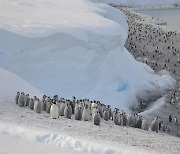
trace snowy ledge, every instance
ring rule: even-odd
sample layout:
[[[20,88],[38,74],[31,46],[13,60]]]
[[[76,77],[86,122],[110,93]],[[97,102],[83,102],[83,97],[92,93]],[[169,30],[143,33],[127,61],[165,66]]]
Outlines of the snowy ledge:
[[[45,130],[39,128],[35,128],[22,125],[17,125],[11,124],[4,122],[1,121],[0,130],[0,135],[3,134],[10,135],[12,138],[12,136],[16,138],[26,139],[32,141],[40,142],[41,143],[45,143],[57,146],[59,147],[73,150],[87,153],[102,154],[120,154],[122,153],[131,154],[134,150],[139,153],[150,153],[145,150],[137,149],[138,148],[129,147],[125,145],[115,146],[110,146],[110,143],[109,145],[96,142],[87,141],[80,139],[71,137],[67,135],[64,135],[58,132],[53,132]]]

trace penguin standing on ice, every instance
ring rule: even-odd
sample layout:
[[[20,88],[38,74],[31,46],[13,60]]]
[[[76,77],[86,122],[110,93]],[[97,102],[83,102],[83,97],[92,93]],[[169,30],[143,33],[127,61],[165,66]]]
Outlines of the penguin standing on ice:
[[[24,107],[26,103],[26,99],[25,94],[26,93],[22,92],[19,97],[18,101],[18,105],[21,107]]]
[[[26,94],[26,102],[25,106],[29,106],[30,99],[29,94]]]
[[[16,94],[15,101],[16,104],[18,104],[18,101],[20,94],[19,90]]]
[[[85,121],[89,121],[90,117],[90,111],[87,104],[86,104],[83,110],[82,117],[83,120]]]
[[[159,128],[159,123],[158,119],[160,118],[157,117],[152,121],[151,126],[151,130],[155,132],[155,131],[158,132]]]
[[[127,125],[127,117],[124,111],[122,114],[122,125],[125,126]]]
[[[127,121],[128,126],[134,127],[135,125],[135,118],[133,113],[132,112],[129,116],[128,114]]]
[[[31,98],[29,103],[29,107],[32,111],[34,108],[34,100],[35,99]]]
[[[41,107],[42,111],[46,111],[46,100],[47,96],[45,95],[43,95],[43,98],[41,100]]]
[[[64,117],[69,118],[67,119],[71,119],[72,113],[72,109],[70,104],[67,104],[64,110]]]
[[[56,101],[54,101],[51,106],[50,111],[50,117],[53,119],[57,119],[59,116],[59,109],[55,102]]]
[[[82,111],[81,107],[77,107],[79,108],[76,108],[75,113],[75,120],[81,120],[82,118]]]
[[[39,99],[36,99],[34,103],[34,111],[37,113],[41,113],[41,104]]]
[[[93,116],[93,121],[94,125],[100,125],[100,115],[98,111],[94,113]]]
[[[65,101],[62,101],[61,105],[60,106],[60,110],[59,113],[60,111],[60,116],[64,116],[64,110],[66,106]]]
[[[50,113],[51,104],[52,100],[48,100],[48,102],[46,104],[46,112],[49,113]]]
[[[103,119],[106,121],[110,120],[109,119],[109,112],[108,108],[106,108],[103,113]]]
[[[144,119],[142,120],[141,129],[144,130],[148,130],[148,126],[146,120]]]

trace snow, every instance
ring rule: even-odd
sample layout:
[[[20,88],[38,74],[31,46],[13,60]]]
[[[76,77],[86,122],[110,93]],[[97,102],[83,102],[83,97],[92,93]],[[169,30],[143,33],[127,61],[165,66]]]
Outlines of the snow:
[[[56,120],[51,119],[48,113],[38,114],[26,107],[20,108],[13,102],[17,91],[29,93],[31,98],[35,95],[41,98],[44,93],[51,96],[57,94],[61,97],[67,98],[75,95],[79,98],[84,98],[97,99],[114,107],[118,107],[127,112],[130,106],[136,104],[136,96],[140,93],[143,97],[147,97],[147,90],[151,94],[159,94],[174,87],[174,79],[168,75],[156,75],[152,69],[146,65],[136,61],[133,57],[124,47],[127,36],[128,27],[125,17],[123,13],[105,4],[98,3],[94,0],[45,0],[18,0],[14,1],[10,0],[0,0],[0,68],[0,100],[0,137],[1,153],[34,153],[83,153],[104,153],[108,154],[123,153],[178,153],[180,142],[178,138],[168,136],[162,133],[158,134],[149,131],[145,131],[132,128],[118,126],[114,126],[112,121],[106,122],[102,120],[100,126],[93,125],[91,120],[87,122],[65,119],[63,116]],[[137,4],[143,1],[122,1],[120,2],[131,4]],[[154,107],[146,112],[157,109],[156,104]],[[163,100],[160,101],[158,107],[161,107]]]
[[[17,147],[13,147],[14,149],[22,152],[23,151],[30,150],[29,153],[33,150],[28,147],[28,149],[26,149],[27,145],[22,142],[23,141],[28,142],[30,142],[30,145],[33,146],[33,144],[37,147],[36,151],[40,150],[40,147],[44,147],[48,148],[43,150],[43,151],[48,152],[52,151],[56,153],[58,148],[62,150],[62,149],[65,151],[60,151],[64,153],[71,152],[80,153],[92,153],[103,154],[124,153],[130,153],[132,149],[128,150],[127,146],[126,146],[122,148],[121,146],[117,147],[107,145],[102,143],[85,141],[82,139],[76,139],[69,136],[60,134],[61,133],[56,132],[44,131],[46,130],[31,127],[23,126],[18,126],[14,124],[9,124],[2,122],[0,128],[0,135],[7,140],[6,142],[9,144],[10,140],[9,142],[8,140],[13,138],[19,142],[21,143],[17,144]],[[144,150],[137,150],[137,152],[147,152]],[[7,151],[6,147],[2,150]],[[22,141],[18,141],[20,140],[18,139],[22,139]],[[0,143],[2,143],[3,139],[2,142],[0,139]],[[56,149],[51,149],[54,147]],[[21,147],[19,144],[22,144]],[[50,146],[50,145],[54,145],[55,146]],[[51,148],[49,150],[48,146],[49,147]],[[23,146],[26,145],[25,147]],[[80,151],[78,152],[75,151]]]
[[[179,138],[175,137],[162,133],[155,133],[150,131],[146,131],[129,127],[118,126],[114,125],[112,121],[105,121],[101,119],[101,126],[96,126],[90,121],[80,121],[74,120],[74,116],[72,116],[72,119],[68,119],[61,117],[58,119],[51,119],[49,114],[45,112],[38,114],[31,110],[27,107],[20,107],[13,102],[15,101],[8,101],[0,100],[0,140],[0,144],[7,147],[6,142],[10,148],[1,148],[2,151],[7,152],[11,148],[17,150],[17,152],[24,153],[24,150],[27,152],[34,152],[34,148],[37,151],[41,150],[40,148],[47,147],[47,152],[53,150],[55,154],[59,148],[59,152],[64,151],[63,153],[76,151],[82,153],[93,153],[102,154],[100,153],[114,154],[119,153],[126,154],[134,152],[141,153],[176,153],[180,150],[179,146],[180,142]],[[12,144],[11,139],[17,143],[17,144]],[[25,150],[25,147],[27,147],[30,151]],[[46,148],[43,150],[46,154]],[[3,138],[7,139],[4,142]],[[17,147],[13,146],[17,145]],[[29,147],[33,147],[32,149]]]
[[[33,1],[22,1],[24,0],[12,1],[9,0],[5,1],[0,1],[0,36],[0,66],[18,75],[24,79],[44,93],[51,96],[57,94],[61,97],[70,98],[75,95],[79,98],[99,99],[102,103],[111,105],[114,107],[118,107],[127,111],[131,105],[137,102],[136,97],[140,91],[148,90],[152,91],[159,89],[162,91],[173,88],[174,80],[169,76],[158,76],[146,65],[136,61],[128,51],[124,48],[124,44],[127,37],[128,28],[125,17],[123,13],[107,5],[94,3],[84,0],[80,0],[76,1],[72,0],[54,0],[53,2],[49,0],[45,2],[43,0]]]
[[[18,90],[20,92],[25,91],[23,92],[28,93],[32,96],[42,97],[43,94],[26,81],[14,74],[5,70],[2,68],[0,68],[0,96],[0,100],[11,100],[11,101],[15,99],[15,96]]]
[[[89,1],[95,2],[108,4],[123,5],[127,5],[131,6],[136,5],[152,5],[167,4],[180,4],[180,0],[91,0]]]

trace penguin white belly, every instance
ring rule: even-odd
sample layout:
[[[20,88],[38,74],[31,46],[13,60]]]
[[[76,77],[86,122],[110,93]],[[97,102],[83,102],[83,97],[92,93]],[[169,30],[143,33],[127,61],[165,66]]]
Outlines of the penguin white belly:
[[[57,105],[55,104],[53,104],[52,106],[51,104],[50,113],[51,118],[55,119],[59,117],[59,109]]]

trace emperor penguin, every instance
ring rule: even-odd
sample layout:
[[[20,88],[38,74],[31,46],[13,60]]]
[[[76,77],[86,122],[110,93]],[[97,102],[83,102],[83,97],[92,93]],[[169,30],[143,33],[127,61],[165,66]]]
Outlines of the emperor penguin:
[[[60,111],[61,101],[59,99],[57,102],[56,100],[56,104],[58,107],[58,115],[60,115]]]
[[[116,125],[118,123],[117,120],[118,113],[116,109],[113,113],[113,121]]]
[[[76,111],[79,107],[79,101],[78,99],[75,105],[74,111],[74,115]]]
[[[94,113],[93,116],[93,121],[94,125],[100,125],[100,115],[98,111]]]
[[[29,106],[30,99],[29,94],[26,94],[26,102],[25,106]]]
[[[34,108],[34,100],[35,99],[31,98],[29,103],[29,107],[32,111]]]
[[[146,120],[144,119],[142,120],[141,129],[144,130],[148,130],[148,126]]]
[[[136,126],[138,127],[136,128],[141,128],[142,120],[142,116],[138,116],[137,122]]]
[[[134,127],[135,125],[135,118],[133,113],[132,113],[130,114],[129,114],[127,118],[127,122],[128,126]]]
[[[85,104],[85,106],[83,110],[82,117],[83,120],[85,121],[89,121],[90,117],[90,112],[88,104]]]
[[[115,125],[121,125],[121,112],[118,112],[117,115]]]
[[[152,121],[151,126],[151,130],[155,132],[155,131],[158,132],[159,128],[159,118],[157,117]]]
[[[54,102],[53,102],[50,109],[50,115],[52,119],[57,119],[59,116],[59,109],[56,103]]]
[[[22,92],[21,93],[18,100],[18,104],[20,107],[24,107],[26,103],[26,99],[25,94],[26,93]]]
[[[76,108],[75,113],[75,120],[81,120],[82,118],[82,111],[81,107],[77,107],[79,108]]]
[[[91,103],[91,110],[93,110],[97,105],[96,101],[94,100],[95,101]]]
[[[109,120],[111,117],[112,113],[111,106],[109,105],[107,105],[107,107],[109,111]]]
[[[92,110],[92,115],[96,113],[97,112],[99,112],[98,106],[94,106],[94,108]]]
[[[49,113],[50,113],[51,104],[51,100],[49,100],[46,104],[46,112]]]
[[[66,106],[65,101],[62,101],[60,108],[60,116],[64,116],[64,110]]]
[[[46,97],[48,96],[44,95],[43,94],[43,98],[41,100],[41,105],[42,111],[46,111]]]
[[[122,125],[125,126],[127,125],[127,117],[124,111],[122,114]]]
[[[109,119],[109,112],[108,108],[106,108],[103,113],[103,119],[106,121],[110,120]]]
[[[71,104],[66,104],[64,111],[64,117],[69,118],[67,119],[71,119],[72,113],[72,109],[70,105]]]
[[[18,104],[18,101],[20,94],[19,90],[16,94],[15,101],[16,104]]]
[[[39,99],[37,99],[36,101],[35,99],[34,106],[34,111],[37,113],[41,113],[41,104]]]
[[[99,101],[98,109],[101,117],[103,118],[103,106]]]

